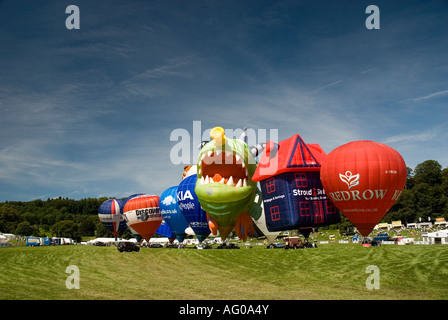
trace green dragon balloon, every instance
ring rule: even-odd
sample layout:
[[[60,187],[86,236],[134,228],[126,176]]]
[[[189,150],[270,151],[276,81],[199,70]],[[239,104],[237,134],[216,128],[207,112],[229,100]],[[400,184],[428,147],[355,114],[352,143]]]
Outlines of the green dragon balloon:
[[[222,239],[225,240],[234,227],[237,235],[244,241],[255,233],[251,215],[257,214],[255,210],[251,210],[257,190],[256,183],[251,180],[257,166],[256,162],[248,146],[243,140],[226,138],[224,128],[216,127],[211,130],[210,135],[212,139],[200,151],[197,168],[198,177],[195,188],[195,192],[200,202],[202,209],[206,211],[212,233],[216,235],[218,230]]]

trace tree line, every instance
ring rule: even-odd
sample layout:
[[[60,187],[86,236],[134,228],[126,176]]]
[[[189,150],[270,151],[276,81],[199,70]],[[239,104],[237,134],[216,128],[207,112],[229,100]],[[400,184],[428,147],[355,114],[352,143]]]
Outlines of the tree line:
[[[99,198],[91,198],[76,200],[60,197],[45,200],[37,199],[29,202],[17,201],[7,201],[0,204],[0,232],[5,233],[11,233],[23,236],[33,236],[66,237],[71,238],[80,242],[83,236],[112,237],[111,232],[107,230],[99,220],[98,215],[98,211],[101,204],[108,199],[107,197]],[[125,233],[124,237],[132,237],[130,231]]]
[[[442,217],[448,220],[448,167],[442,170],[442,166],[435,160],[428,160],[416,166],[414,170],[408,169],[408,174],[405,188],[394,206],[384,219],[388,222],[395,220],[401,220],[407,222],[416,222],[420,219],[425,222],[429,217],[432,221],[437,218]]]
[[[76,200],[61,197],[44,200],[38,199],[26,202],[20,201],[7,201],[0,204],[0,232],[26,236],[45,236],[68,237],[80,241],[83,236],[112,237],[111,233],[101,223],[98,218],[98,210],[100,206],[108,197]],[[442,217],[448,220],[448,168],[442,169],[441,165],[435,160],[429,160],[417,165],[414,170],[408,167],[406,186],[395,204],[381,221],[389,223],[399,220],[403,223],[407,223],[432,220]],[[336,226],[342,234],[354,227],[348,220],[343,217],[341,223]],[[128,228],[123,237],[128,238],[132,236]]]

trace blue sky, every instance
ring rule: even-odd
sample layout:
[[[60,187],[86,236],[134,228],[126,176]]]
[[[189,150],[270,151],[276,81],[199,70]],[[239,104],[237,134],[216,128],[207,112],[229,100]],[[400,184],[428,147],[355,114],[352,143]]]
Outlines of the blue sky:
[[[150,1],[18,1],[3,0],[0,6],[0,201],[44,199],[61,196],[76,199],[105,196],[124,197],[137,192],[159,194],[180,181],[184,164],[173,164],[169,153],[178,142],[169,139],[175,129],[184,129],[193,135],[193,121],[199,121],[203,132],[215,126],[231,129],[244,128],[278,130],[278,139],[283,140],[297,133],[308,143],[319,143],[327,153],[341,145],[354,140],[373,140],[387,144],[399,151],[410,168],[428,159],[437,160],[444,168],[448,166],[448,25],[448,1],[245,1]],[[365,25],[366,6],[376,4],[380,10],[380,30],[368,30]],[[73,3],[80,9],[80,30],[67,30],[65,8]]]

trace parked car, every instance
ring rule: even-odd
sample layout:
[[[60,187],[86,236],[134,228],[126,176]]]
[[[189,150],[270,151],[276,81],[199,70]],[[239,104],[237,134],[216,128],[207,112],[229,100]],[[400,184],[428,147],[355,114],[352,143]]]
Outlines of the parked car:
[[[163,245],[158,243],[153,243],[155,244],[150,244],[146,246],[149,248],[163,248]]]
[[[237,245],[233,243],[227,243],[229,244],[223,243],[222,244],[216,247],[215,249],[239,249],[241,248]]]
[[[140,249],[140,248],[136,243],[130,242],[120,242],[117,247],[118,251],[121,252],[125,252],[123,251],[129,252],[134,251],[138,252]]]
[[[199,244],[195,246],[195,249],[212,249],[212,246],[208,244]]]
[[[270,249],[283,248],[284,246],[284,244],[282,243],[272,243],[266,246],[268,247],[266,248]]]

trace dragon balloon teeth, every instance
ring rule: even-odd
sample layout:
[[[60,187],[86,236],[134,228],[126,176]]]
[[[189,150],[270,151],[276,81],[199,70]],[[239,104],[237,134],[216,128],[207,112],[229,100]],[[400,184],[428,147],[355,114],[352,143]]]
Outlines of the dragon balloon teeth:
[[[236,187],[246,187],[250,178],[249,171],[245,162],[245,158],[235,152],[229,151],[223,151],[218,149],[213,151],[212,150],[202,154],[198,171],[200,178],[199,182],[202,186],[203,184],[218,183]]]

